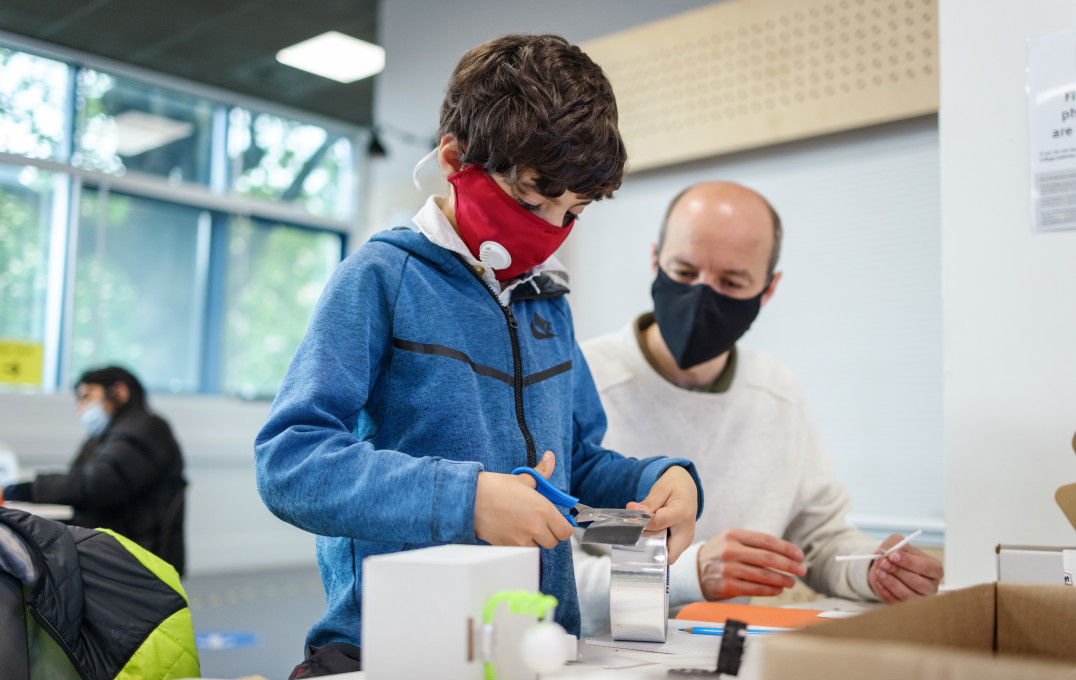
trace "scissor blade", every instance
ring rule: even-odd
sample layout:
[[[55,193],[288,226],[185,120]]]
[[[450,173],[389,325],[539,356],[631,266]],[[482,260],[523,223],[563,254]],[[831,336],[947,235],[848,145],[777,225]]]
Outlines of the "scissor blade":
[[[601,522],[621,520],[643,520],[648,521],[652,517],[647,512],[640,510],[633,510],[609,508],[591,508],[581,504],[576,504],[574,516],[580,526],[597,522]]]
[[[601,508],[590,508],[580,504],[574,507],[576,522],[584,529],[580,538],[581,543],[598,543],[616,545],[635,545],[652,516],[644,511],[636,510]]]

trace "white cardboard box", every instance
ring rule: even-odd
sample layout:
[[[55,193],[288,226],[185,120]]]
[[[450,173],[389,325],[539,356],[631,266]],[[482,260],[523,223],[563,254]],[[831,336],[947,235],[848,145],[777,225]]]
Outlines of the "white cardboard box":
[[[996,550],[997,556],[997,573],[999,582],[1053,585],[1073,585],[1066,582],[1066,571],[1064,561],[1064,550],[1076,550],[1076,548],[1070,548],[1039,546],[998,545]]]
[[[362,662],[366,677],[373,680],[436,678],[440,680],[483,680],[484,667],[479,646],[484,605],[498,591],[513,590],[539,591],[539,556],[537,548],[466,545],[443,545],[429,548],[368,557],[363,562],[362,611]],[[522,680],[536,676],[522,664],[519,643],[525,630],[536,621],[536,617],[510,614],[503,603],[495,613],[495,667],[497,679]]]

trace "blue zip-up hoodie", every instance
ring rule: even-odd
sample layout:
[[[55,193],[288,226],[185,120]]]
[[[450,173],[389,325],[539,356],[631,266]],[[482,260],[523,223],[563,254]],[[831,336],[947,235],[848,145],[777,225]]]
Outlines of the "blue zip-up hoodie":
[[[512,291],[513,301],[506,308],[460,256],[411,230],[380,232],[339,266],[328,283],[255,444],[258,486],[265,504],[279,518],[317,535],[317,556],[326,592],[326,613],[310,632],[306,643],[318,646],[337,641],[360,645],[362,560],[367,556],[449,543],[475,543],[474,508],[478,471],[506,473],[522,465],[534,466],[545,449],[557,454],[551,483],[595,507],[622,507],[629,501],[642,500],[658,477],[673,464],[685,466],[700,485],[693,466],[687,459],[629,459],[601,447],[606,422],[593,381],[576,342],[564,287],[545,274]],[[549,550],[541,549],[540,589],[559,598],[555,617],[569,632],[579,633],[579,612],[568,540]]]

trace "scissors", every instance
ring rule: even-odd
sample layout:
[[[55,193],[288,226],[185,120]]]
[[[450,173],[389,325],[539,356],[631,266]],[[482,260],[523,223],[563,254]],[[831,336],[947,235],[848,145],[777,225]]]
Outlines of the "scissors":
[[[652,517],[649,513],[642,510],[634,510],[610,508],[593,508],[579,502],[578,498],[558,489],[532,467],[517,467],[511,474],[528,474],[535,479],[537,492],[557,506],[569,509],[563,516],[574,526],[582,527],[584,531],[580,540],[584,543],[602,543],[616,545],[634,545]]]

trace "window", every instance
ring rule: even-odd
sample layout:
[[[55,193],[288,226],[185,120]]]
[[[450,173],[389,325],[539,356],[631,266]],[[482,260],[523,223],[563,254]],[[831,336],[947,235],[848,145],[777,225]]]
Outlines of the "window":
[[[50,251],[50,229],[53,218],[55,190],[59,176],[28,166],[0,165],[0,337],[22,342],[37,344],[43,343],[45,335],[48,274]]]
[[[338,235],[241,218],[233,218],[228,226],[228,247],[225,308],[222,344],[222,391],[250,398],[275,394],[285,371],[306,330],[311,313],[329,276],[341,259],[342,243]]]
[[[0,46],[0,153],[8,154],[0,168],[0,338],[12,345],[30,345],[44,363],[38,390],[65,389],[86,369],[116,362],[132,369],[153,392],[222,393],[252,398],[271,397],[277,389],[330,273],[341,260],[356,205],[355,151],[358,129],[275,114],[271,105],[207,94],[170,79],[168,88],[134,71],[117,74]],[[22,385],[0,373],[0,389],[28,389]]]
[[[198,275],[208,242],[210,213],[194,208],[97,190],[84,190],[80,204],[71,341],[71,372],[74,377],[89,368],[116,362],[138,367],[138,374],[150,390],[194,393],[198,388],[204,295]]]
[[[79,166],[113,174],[122,174],[131,171],[164,177],[173,182],[188,182],[206,185],[210,183],[211,142],[214,105],[209,100],[112,76],[97,70],[81,69],[78,76],[77,92],[76,147],[73,162]]]
[[[228,118],[228,153],[232,189],[241,195],[298,204],[313,214],[344,219],[352,215],[351,189],[352,141],[320,127],[236,107],[231,109]]]

